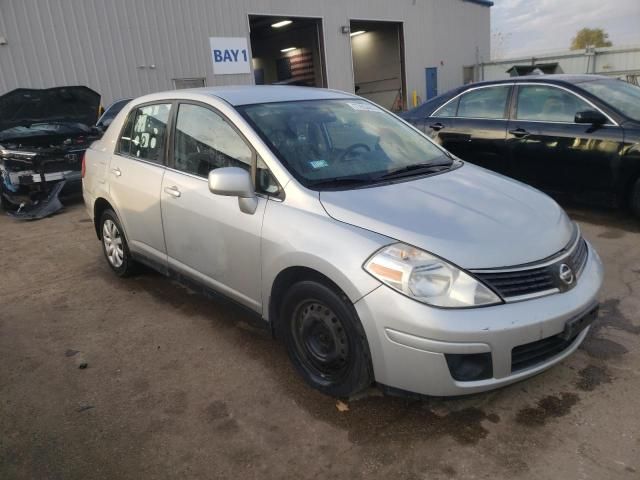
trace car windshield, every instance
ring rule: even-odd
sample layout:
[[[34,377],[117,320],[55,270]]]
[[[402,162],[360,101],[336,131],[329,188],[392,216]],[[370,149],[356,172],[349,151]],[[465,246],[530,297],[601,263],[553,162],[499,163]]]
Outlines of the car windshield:
[[[626,116],[636,121],[640,121],[640,87],[631,84],[620,80],[601,80],[582,83],[580,87],[598,97]]]
[[[387,112],[366,101],[354,98],[346,100],[319,100],[256,104],[238,107],[243,116],[247,119],[288,169],[305,185],[312,188],[320,185],[327,186],[333,182],[334,186],[361,183],[373,183],[396,173],[406,176],[428,173],[429,168],[450,166],[453,160],[423,136]]]

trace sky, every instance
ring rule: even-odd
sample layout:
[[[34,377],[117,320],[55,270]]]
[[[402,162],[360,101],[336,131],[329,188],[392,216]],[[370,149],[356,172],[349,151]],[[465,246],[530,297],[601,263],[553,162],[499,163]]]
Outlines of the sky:
[[[584,27],[595,28],[603,28],[609,35],[609,39],[614,45],[640,45],[640,0],[493,0],[495,5],[491,8],[492,58],[506,58],[521,55],[540,53],[557,50],[569,49],[571,41],[577,31]]]

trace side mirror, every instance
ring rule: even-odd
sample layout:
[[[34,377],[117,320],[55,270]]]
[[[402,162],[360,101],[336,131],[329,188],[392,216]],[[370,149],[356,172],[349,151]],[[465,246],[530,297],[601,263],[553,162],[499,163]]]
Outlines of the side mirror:
[[[238,197],[239,208],[243,212],[249,214],[255,213],[258,205],[258,200],[255,193],[250,173],[242,168],[236,167],[226,167],[213,170],[209,173],[208,180],[209,189],[213,194]]]
[[[581,124],[600,125],[607,123],[607,119],[601,112],[594,110],[588,110],[584,111],[578,112],[575,115],[575,123]]]

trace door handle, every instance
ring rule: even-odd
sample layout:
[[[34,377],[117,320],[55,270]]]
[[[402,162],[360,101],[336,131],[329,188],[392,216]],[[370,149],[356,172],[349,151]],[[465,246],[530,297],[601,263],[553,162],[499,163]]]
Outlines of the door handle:
[[[515,129],[509,130],[509,133],[513,135],[514,137],[519,138],[524,138],[530,135],[530,133],[524,129],[522,128],[517,128]]]
[[[172,197],[177,198],[181,196],[181,193],[179,189],[175,186],[169,186],[171,187],[166,187],[164,188],[164,192],[171,196],[174,196]]]
[[[438,131],[446,127],[442,124],[443,123],[438,122],[430,125],[428,127],[435,131]]]
[[[120,177],[122,174],[122,173],[120,169],[116,167],[111,169],[112,174],[116,176],[116,177]]]

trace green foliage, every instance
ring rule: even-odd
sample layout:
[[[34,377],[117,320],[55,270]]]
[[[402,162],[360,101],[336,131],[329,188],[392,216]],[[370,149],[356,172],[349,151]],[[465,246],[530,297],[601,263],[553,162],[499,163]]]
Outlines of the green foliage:
[[[609,39],[609,35],[603,29],[599,28],[589,29],[591,28],[583,28],[577,32],[576,36],[572,39],[571,50],[578,50],[585,49],[589,46],[602,47],[608,47],[612,46],[612,42]]]

